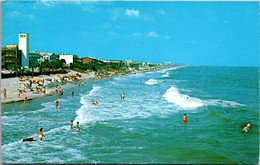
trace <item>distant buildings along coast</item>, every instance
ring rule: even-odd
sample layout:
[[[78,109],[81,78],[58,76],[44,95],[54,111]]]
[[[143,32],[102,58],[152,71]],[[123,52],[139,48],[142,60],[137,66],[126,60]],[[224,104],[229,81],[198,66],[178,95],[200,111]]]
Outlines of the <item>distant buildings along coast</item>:
[[[135,67],[149,66],[150,63],[146,62],[134,61],[130,59],[126,60],[108,60],[104,61],[93,57],[87,57],[79,58],[78,55],[70,54],[66,53],[56,54],[53,52],[48,52],[34,51],[36,50],[30,51],[29,48],[29,34],[27,33],[19,33],[18,36],[18,44],[6,44],[6,47],[2,47],[1,54],[1,63],[2,69],[26,68],[37,67],[43,62],[47,61],[48,62],[54,61],[61,60],[63,59],[68,66],[74,63],[84,64],[88,64],[92,63],[99,64],[111,65],[122,66],[122,65],[127,66],[137,66]],[[156,65],[160,65],[162,64],[158,64]],[[171,61],[170,64],[172,65]]]

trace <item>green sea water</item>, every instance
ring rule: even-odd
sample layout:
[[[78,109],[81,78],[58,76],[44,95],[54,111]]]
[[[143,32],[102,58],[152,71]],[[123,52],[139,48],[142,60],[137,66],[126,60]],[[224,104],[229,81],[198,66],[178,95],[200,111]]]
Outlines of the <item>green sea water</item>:
[[[145,73],[139,73],[101,81],[85,80],[83,88],[78,86],[79,82],[72,84],[70,88],[63,89],[65,93],[63,97],[57,96],[46,97],[26,103],[22,103],[2,105],[1,116],[1,141],[2,163],[64,163],[68,164],[95,163],[138,163],[153,164],[157,163],[182,164],[257,164],[259,160],[259,68],[249,67],[212,67],[184,66],[168,69]],[[26,142],[22,143],[21,138],[34,137],[38,134],[40,128],[43,128],[44,137],[42,141]],[[239,132],[248,121],[252,122],[251,130],[247,133]],[[75,124],[78,120],[80,124],[80,133],[76,133]],[[181,122],[184,112],[187,116],[187,124]],[[93,105],[89,100],[96,100],[100,102],[98,106]],[[54,100],[59,100],[59,108],[55,110]],[[70,120],[74,120],[74,128],[70,129]],[[120,96],[124,92],[127,96],[121,101]],[[71,97],[71,89],[75,90],[75,96]]]

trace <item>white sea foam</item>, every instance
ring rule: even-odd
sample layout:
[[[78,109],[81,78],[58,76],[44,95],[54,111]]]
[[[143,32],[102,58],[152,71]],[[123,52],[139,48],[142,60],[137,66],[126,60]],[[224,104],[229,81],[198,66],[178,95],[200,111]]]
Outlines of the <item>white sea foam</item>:
[[[145,84],[150,85],[154,85],[159,83],[159,81],[154,79],[149,79],[149,80],[145,82]]]
[[[223,107],[227,107],[227,104],[230,104],[230,107],[235,107],[246,106],[243,104],[241,104],[234,101],[229,101],[217,99],[209,99],[211,100],[206,100],[204,101],[206,105],[217,106]]]
[[[161,76],[163,77],[169,77],[169,72],[166,72],[167,73]]]
[[[175,104],[183,108],[196,108],[204,105],[202,100],[201,100],[197,98],[191,97],[187,95],[179,93],[178,89],[173,86],[171,86],[166,92],[163,96],[167,101]]]
[[[74,124],[76,124],[77,121],[81,123],[87,122],[90,119],[86,117],[88,112],[89,108],[94,106],[90,101],[89,103],[88,97],[92,96],[96,96],[96,92],[102,88],[103,87],[98,86],[94,86],[92,90],[91,90],[89,94],[81,97],[80,103],[83,104],[76,112],[77,116],[74,120]]]

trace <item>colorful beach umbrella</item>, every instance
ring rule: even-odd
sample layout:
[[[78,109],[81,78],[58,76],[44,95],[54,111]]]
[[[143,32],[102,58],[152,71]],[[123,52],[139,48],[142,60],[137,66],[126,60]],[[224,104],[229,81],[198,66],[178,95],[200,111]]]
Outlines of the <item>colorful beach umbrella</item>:
[[[35,79],[35,81],[42,81],[42,80],[38,78],[39,79]]]

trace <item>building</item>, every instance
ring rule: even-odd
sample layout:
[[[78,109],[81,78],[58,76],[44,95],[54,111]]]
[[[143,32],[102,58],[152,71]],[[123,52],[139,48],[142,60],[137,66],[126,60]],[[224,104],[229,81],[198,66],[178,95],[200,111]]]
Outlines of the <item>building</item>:
[[[133,62],[133,60],[125,60],[125,64],[126,66],[130,66]]]
[[[72,55],[65,53],[61,53],[63,54],[59,55],[59,60],[64,59],[66,61],[66,65],[70,65],[72,63],[78,62],[79,59],[77,55],[74,55],[70,54]]]
[[[36,51],[30,51],[29,54],[29,64],[31,65],[38,66],[39,62],[38,60],[40,59],[40,54],[39,56],[40,52]]]
[[[18,34],[19,40],[19,48],[22,52],[22,62],[21,66],[24,67],[29,67],[29,37],[28,39],[29,35],[28,33],[20,33]]]
[[[36,66],[42,62],[47,60],[48,62],[52,61],[56,61],[56,57],[55,53],[51,52],[44,52],[34,51],[30,51],[29,54],[29,61],[31,65],[32,65],[32,64]]]
[[[6,69],[11,67],[15,67],[15,66],[20,68],[22,65],[22,59],[21,61],[22,55],[22,51],[18,49],[18,45],[12,45],[8,44],[7,43],[6,48],[2,48],[1,53],[1,57],[2,63],[1,61],[2,67]]]
[[[79,58],[78,62],[82,64],[88,64],[92,62],[93,63],[103,63],[103,61],[97,59],[92,57],[85,57],[83,58]]]
[[[51,52],[39,52],[39,57],[38,62],[40,63],[46,60],[49,61],[56,61],[56,57],[55,53]]]

